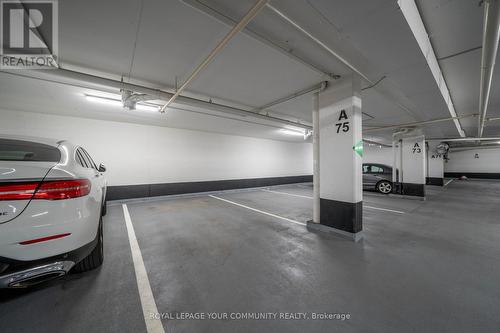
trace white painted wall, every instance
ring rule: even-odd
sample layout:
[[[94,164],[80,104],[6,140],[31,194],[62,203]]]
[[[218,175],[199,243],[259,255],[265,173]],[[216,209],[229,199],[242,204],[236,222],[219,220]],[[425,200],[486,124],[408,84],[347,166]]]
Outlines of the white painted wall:
[[[108,170],[106,174],[109,185],[123,185],[216,180],[303,175],[312,175],[312,145],[308,143],[297,143],[271,140],[145,125],[25,112],[0,110],[0,133],[67,139],[83,146],[92,156],[97,163],[101,162],[105,164]]]
[[[393,162],[393,153],[392,148],[373,146],[371,146],[365,142],[364,147],[363,163],[377,163],[392,166]]]
[[[445,172],[465,172],[488,173],[500,173],[500,148],[494,149],[475,149],[463,151],[457,151],[452,149],[448,155],[449,160],[444,165]],[[476,153],[479,158],[476,158]]]
[[[490,173],[500,173],[500,148],[494,149],[476,149],[464,151],[460,151],[452,150],[448,155],[449,161],[444,163],[444,172],[467,172]],[[364,150],[363,163],[378,163],[392,165],[393,161],[392,148],[388,148],[375,146],[370,146],[365,143]],[[435,167],[431,167],[428,173],[428,177],[442,177],[442,171],[439,160],[434,160],[430,159],[428,163],[436,163]],[[479,158],[474,157],[477,152]]]

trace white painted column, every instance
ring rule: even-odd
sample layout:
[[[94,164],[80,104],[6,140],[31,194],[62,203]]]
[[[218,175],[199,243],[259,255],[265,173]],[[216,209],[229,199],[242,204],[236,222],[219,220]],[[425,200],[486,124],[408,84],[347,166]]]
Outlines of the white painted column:
[[[320,209],[319,224],[310,222],[309,227],[335,233],[356,241],[361,238],[362,224],[362,156],[363,152],[362,139],[362,122],[360,90],[360,81],[358,77],[345,79],[331,86],[320,94],[319,103],[320,169]]]
[[[444,186],[444,163],[443,154],[438,153],[436,149],[440,142],[431,141],[427,143],[427,152],[426,156],[427,160],[427,171],[426,184],[431,185]]]
[[[424,135],[407,134],[408,136],[403,137],[401,143],[402,147],[401,152],[401,159],[400,182],[396,187],[399,194],[411,196],[425,197],[426,169],[426,158],[425,139]]]

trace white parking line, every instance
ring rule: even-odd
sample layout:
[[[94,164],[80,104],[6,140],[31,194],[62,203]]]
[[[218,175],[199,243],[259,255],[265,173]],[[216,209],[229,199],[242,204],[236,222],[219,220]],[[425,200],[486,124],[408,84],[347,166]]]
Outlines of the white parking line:
[[[446,186],[455,180],[456,179],[451,179],[445,183],[444,186]]]
[[[261,190],[263,191],[286,195],[298,197],[310,199],[313,199],[313,197],[306,196],[293,194],[284,192],[268,190],[266,189]],[[405,212],[401,211],[394,210],[390,209],[376,207],[365,205],[362,206],[365,208],[391,212],[401,214],[405,214]]]
[[[283,192],[270,190],[268,189],[262,189],[262,191],[273,193],[282,194],[292,196],[304,198],[310,199],[314,199],[312,197],[301,195],[294,194]]]
[[[401,211],[394,210],[390,209],[375,207],[371,206],[363,205],[364,208],[366,208],[378,210],[391,212],[401,214],[405,214],[405,212]]]
[[[146,269],[143,260],[142,254],[140,249],[138,243],[128,209],[126,204],[122,204],[126,225],[133,261],[140,299],[146,326],[147,332],[150,333],[165,333],[164,329],[160,319],[151,319],[156,317],[159,313],[157,308],[151,288]]]
[[[297,221],[284,217],[270,213],[263,211],[247,206],[238,203],[225,199],[212,195],[208,195],[211,197],[228,203],[241,207],[257,212],[263,214],[280,219],[293,223],[305,226],[307,224],[302,222]]]

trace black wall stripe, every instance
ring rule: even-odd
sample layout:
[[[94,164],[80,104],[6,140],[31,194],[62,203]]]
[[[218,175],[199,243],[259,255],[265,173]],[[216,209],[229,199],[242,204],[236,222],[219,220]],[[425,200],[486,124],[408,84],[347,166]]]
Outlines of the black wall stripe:
[[[228,180],[173,183],[151,184],[132,185],[108,186],[107,191],[107,200],[116,200],[137,198],[170,195],[193,193],[215,191],[246,188],[270,186],[288,184],[308,182],[312,182],[312,175],[305,175],[303,176],[291,176],[281,177],[259,178],[246,179]]]
[[[430,185],[443,186],[444,184],[444,178],[436,177],[426,177],[426,185]]]
[[[395,183],[394,189],[394,193],[397,194],[403,195],[414,196],[425,197],[425,185],[423,184],[407,183]]]
[[[500,173],[481,173],[461,172],[446,172],[445,171],[444,176],[448,178],[457,178],[463,176],[465,176],[469,178],[473,178],[494,179],[500,179]]]

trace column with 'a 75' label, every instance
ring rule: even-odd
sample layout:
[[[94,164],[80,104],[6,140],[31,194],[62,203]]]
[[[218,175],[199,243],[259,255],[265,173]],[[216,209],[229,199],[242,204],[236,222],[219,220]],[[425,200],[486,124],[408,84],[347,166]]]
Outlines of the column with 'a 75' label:
[[[337,82],[321,93],[319,97],[319,154],[320,165],[319,169],[320,199],[320,216],[319,223],[309,222],[308,227],[313,229],[330,232],[343,237],[356,241],[362,238],[362,166],[363,147],[362,136],[362,120],[360,90],[360,80],[357,76]]]

